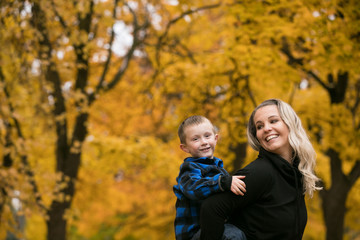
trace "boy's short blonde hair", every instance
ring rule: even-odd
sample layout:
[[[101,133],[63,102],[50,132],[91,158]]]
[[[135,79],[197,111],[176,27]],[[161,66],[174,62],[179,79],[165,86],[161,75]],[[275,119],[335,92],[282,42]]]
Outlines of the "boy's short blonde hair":
[[[181,144],[185,144],[186,143],[186,139],[185,130],[188,126],[197,125],[198,125],[207,121],[213,126],[213,130],[215,134],[216,133],[216,129],[214,125],[212,124],[210,120],[203,116],[199,115],[195,115],[187,118],[181,123],[178,129],[178,134]]]

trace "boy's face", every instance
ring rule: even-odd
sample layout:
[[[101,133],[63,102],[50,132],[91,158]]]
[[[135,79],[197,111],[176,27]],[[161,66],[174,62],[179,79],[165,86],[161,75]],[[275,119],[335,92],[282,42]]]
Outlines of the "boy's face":
[[[207,121],[200,124],[196,124],[186,127],[184,131],[186,138],[186,144],[180,144],[180,148],[184,151],[190,154],[195,158],[202,157],[213,158],[214,152],[218,137],[218,135],[214,133],[213,127],[211,123]]]

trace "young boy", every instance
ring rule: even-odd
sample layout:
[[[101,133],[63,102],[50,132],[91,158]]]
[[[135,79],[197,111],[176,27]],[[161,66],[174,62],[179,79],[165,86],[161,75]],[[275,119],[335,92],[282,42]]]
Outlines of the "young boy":
[[[214,152],[218,137],[214,126],[208,119],[202,116],[191,116],[183,121],[179,127],[178,132],[180,140],[180,147],[184,152],[189,153],[191,157],[186,158],[180,167],[180,171],[176,180],[178,184],[173,187],[174,192],[177,198],[176,206],[175,233],[177,240],[193,240],[198,239],[200,227],[199,222],[199,214],[202,200],[208,197],[212,194],[224,191],[230,190],[235,194],[240,195],[244,195],[245,189],[245,183],[241,180],[245,176],[230,176],[228,172],[223,168],[223,162],[221,159],[214,157]]]

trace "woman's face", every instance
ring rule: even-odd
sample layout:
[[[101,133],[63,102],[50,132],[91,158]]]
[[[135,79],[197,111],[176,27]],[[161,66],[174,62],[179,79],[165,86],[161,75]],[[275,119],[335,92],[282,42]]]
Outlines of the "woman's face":
[[[256,128],[256,136],[262,147],[266,150],[274,153],[279,155],[291,163],[292,153],[292,149],[288,140],[289,130],[287,126],[280,116],[278,109],[276,105],[269,105],[261,108],[257,110],[254,116],[254,121]]]

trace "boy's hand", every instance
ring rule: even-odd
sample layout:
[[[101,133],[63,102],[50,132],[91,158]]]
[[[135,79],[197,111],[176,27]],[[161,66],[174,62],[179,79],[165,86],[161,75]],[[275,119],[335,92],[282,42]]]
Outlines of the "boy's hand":
[[[231,190],[234,194],[243,196],[246,191],[246,186],[244,182],[240,179],[244,179],[246,177],[244,176],[232,176]]]

